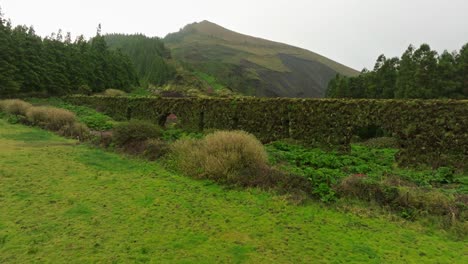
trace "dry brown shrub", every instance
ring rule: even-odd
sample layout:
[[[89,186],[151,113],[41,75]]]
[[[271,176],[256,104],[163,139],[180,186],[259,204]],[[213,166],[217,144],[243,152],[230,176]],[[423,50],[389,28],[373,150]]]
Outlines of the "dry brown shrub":
[[[83,141],[90,138],[90,132],[89,128],[85,125],[81,123],[75,122],[76,123],[68,124],[64,125],[59,131],[59,134],[63,136],[77,139],[81,141]]]
[[[172,156],[177,162],[179,170],[194,177],[211,179],[216,181],[236,184],[253,181],[267,165],[268,161],[267,154],[261,142],[252,135],[242,131],[219,131],[208,135],[202,140],[185,139],[176,141],[172,146]]]
[[[33,106],[29,103],[22,100],[16,99],[9,99],[5,100],[1,100],[0,103],[0,110],[7,113],[15,115],[21,115],[25,116],[28,109],[32,107]]]
[[[35,125],[41,126],[54,131],[59,131],[62,127],[67,126],[72,126],[76,121],[75,114],[67,110],[51,107],[30,107],[26,113],[29,122]]]
[[[103,95],[113,97],[121,96],[125,96],[127,94],[124,91],[116,89],[106,89],[103,93]]]

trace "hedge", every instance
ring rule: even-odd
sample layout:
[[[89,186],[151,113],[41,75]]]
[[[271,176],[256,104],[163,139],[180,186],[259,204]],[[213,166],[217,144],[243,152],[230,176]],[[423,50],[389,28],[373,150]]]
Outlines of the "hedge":
[[[415,163],[425,163],[435,167],[450,165],[467,170],[468,156],[468,100],[378,100],[356,99],[300,99],[278,98],[238,98],[234,99],[220,98],[167,98],[145,97],[138,98],[91,96],[71,96],[64,99],[71,103],[90,106],[107,114],[118,120],[141,119],[163,124],[167,116],[172,113],[178,117],[179,125],[188,131],[198,131],[206,129],[221,129],[226,130],[239,129],[252,133],[264,142],[287,138],[297,139],[315,145],[348,149],[352,138],[356,135],[358,129],[373,126],[382,128],[396,138],[401,149],[398,155],[398,159],[402,165],[411,165]]]

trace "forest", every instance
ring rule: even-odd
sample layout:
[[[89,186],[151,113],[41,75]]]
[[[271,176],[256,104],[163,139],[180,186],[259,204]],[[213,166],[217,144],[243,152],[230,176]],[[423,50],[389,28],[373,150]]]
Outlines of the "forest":
[[[22,95],[62,95],[78,93],[83,94],[99,93],[109,88],[119,89],[128,91],[139,84],[138,76],[130,59],[118,50],[110,50],[101,34],[101,26],[99,26],[95,37],[88,41],[81,35],[73,41],[70,33],[63,34],[61,30],[47,37],[42,38],[36,34],[33,27],[21,26],[12,27],[12,23],[0,15],[0,96]]]
[[[440,55],[427,44],[423,44],[417,49],[411,44],[401,57],[388,58],[384,55],[380,55],[377,60],[374,69],[371,71],[364,69],[359,76],[353,77],[347,77],[338,75],[330,81],[327,91],[327,97],[338,98],[372,98],[381,99],[404,98],[420,98],[424,99],[447,98],[459,99],[468,98],[468,44],[464,45],[460,51],[451,52],[445,51]]]
[[[174,78],[176,73],[175,67],[166,61],[171,60],[171,53],[169,49],[165,47],[164,43],[159,37],[148,37],[142,34],[134,34],[130,35],[122,34],[106,34],[104,38],[111,49],[120,50],[124,54],[128,56],[134,65],[140,81],[140,84],[144,87],[148,87],[149,85],[160,86],[165,84]]]

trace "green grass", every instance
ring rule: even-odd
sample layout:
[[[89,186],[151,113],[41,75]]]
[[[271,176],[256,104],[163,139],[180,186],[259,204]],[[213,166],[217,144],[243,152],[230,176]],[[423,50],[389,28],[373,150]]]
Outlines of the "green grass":
[[[35,105],[44,105],[56,107],[65,109],[70,111],[76,114],[78,121],[87,125],[90,129],[102,131],[111,129],[115,122],[108,116],[99,112],[94,109],[84,106],[79,106],[67,103],[59,98],[50,98],[44,99],[33,98],[25,100]]]
[[[227,89],[226,87],[218,82],[214,76],[207,74],[203,72],[195,71],[194,74],[196,76],[200,79],[204,81],[216,91]]]
[[[390,221],[386,216],[374,217],[341,212],[314,202],[303,206],[292,206],[284,197],[253,189],[247,190],[227,189],[206,181],[197,181],[168,172],[158,164],[124,157],[88,147],[35,128],[9,124],[0,118],[0,263],[251,263],[468,263],[466,243],[452,239],[449,234],[419,224],[400,220]]]

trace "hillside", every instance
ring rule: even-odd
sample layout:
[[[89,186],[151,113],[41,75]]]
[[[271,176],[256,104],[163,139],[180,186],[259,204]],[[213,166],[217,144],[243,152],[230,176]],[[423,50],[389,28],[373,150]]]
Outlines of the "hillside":
[[[274,97],[323,97],[329,81],[338,73],[348,76],[353,76],[359,73],[352,69],[313,52],[303,49],[280,43],[245,35],[231,31],[208,21],[188,25],[178,32],[167,35],[164,40],[167,46],[171,49],[173,57],[182,62],[195,72],[203,72],[212,76],[223,85],[237,92],[248,95]]]

